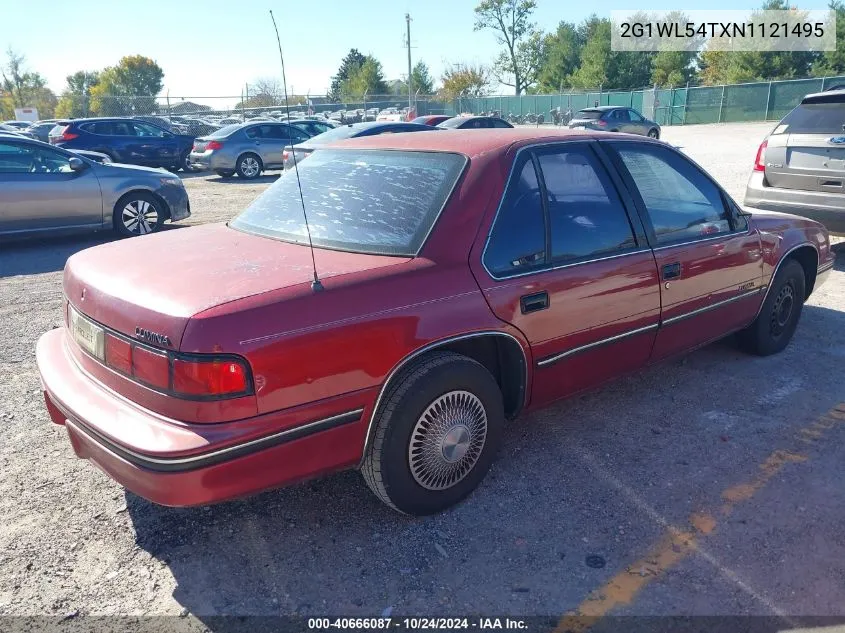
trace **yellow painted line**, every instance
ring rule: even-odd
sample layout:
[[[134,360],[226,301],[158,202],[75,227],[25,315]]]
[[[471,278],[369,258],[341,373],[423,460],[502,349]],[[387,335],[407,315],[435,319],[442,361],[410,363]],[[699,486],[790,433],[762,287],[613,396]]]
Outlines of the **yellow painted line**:
[[[562,615],[554,633],[582,633],[590,628],[600,619],[618,607],[630,604],[644,587],[696,551],[698,539],[712,533],[718,526],[718,517],[728,516],[737,505],[749,500],[787,465],[806,461],[808,457],[802,453],[786,450],[776,450],[761,463],[755,476],[750,480],[725,489],[721,495],[723,503],[716,515],[705,512],[697,512],[689,517],[690,528],[684,529],[668,526],[664,535],[648,554],[617,574],[598,589],[594,591],[574,610]],[[817,444],[825,439],[826,433],[838,425],[845,423],[845,404],[841,404],[795,434],[796,440],[804,444]]]

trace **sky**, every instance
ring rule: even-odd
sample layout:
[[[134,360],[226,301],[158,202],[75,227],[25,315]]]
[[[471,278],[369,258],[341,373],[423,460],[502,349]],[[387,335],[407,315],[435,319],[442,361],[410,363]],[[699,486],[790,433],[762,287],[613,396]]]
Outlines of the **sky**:
[[[447,64],[457,61],[491,63],[499,48],[492,31],[473,32],[475,0],[319,0],[315,2],[283,0],[186,0],[165,2],[160,0],[76,0],[72,2],[3,0],[0,15],[0,46],[4,52],[9,46],[26,57],[28,69],[42,73],[56,94],[64,88],[66,76],[78,70],[97,70],[117,62],[124,55],[142,54],[155,60],[163,69],[165,90],[173,99],[223,97],[239,97],[246,83],[262,77],[281,77],[276,40],[269,14],[271,8],[279,26],[290,94],[324,94],[344,55],[354,47],[381,60],[387,80],[407,75],[407,54],[403,44],[406,12],[411,14],[412,60],[423,59],[437,78]],[[608,1],[537,0],[534,22],[544,31],[553,31],[561,20],[580,22],[594,12],[607,18],[611,9],[630,9],[633,3]],[[750,9],[760,5],[762,0],[716,0],[707,4],[710,9]],[[652,0],[642,9],[667,10],[679,7],[676,0]],[[813,0],[795,3],[802,8],[825,8],[826,1]],[[699,3],[688,3],[691,10]]]

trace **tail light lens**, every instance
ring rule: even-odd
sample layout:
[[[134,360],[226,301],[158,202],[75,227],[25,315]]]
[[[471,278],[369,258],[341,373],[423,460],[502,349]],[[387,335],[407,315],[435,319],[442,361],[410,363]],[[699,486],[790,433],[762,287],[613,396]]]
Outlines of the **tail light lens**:
[[[206,150],[219,150],[223,148],[223,143],[218,141],[209,141],[206,145]]]
[[[191,396],[207,396],[220,397],[245,394],[249,391],[248,371],[243,363],[239,360],[228,358],[197,359],[175,358],[173,364],[172,391],[176,393]]]
[[[63,126],[60,131],[60,134],[54,135],[51,133],[48,137],[49,141],[54,144],[60,142],[65,142],[70,141],[78,137],[80,135],[68,131],[70,126]]]
[[[608,122],[602,119],[598,119],[597,121],[597,125],[601,127],[606,127]]]
[[[758,148],[755,159],[753,170],[756,171],[765,171],[765,166],[764,162],[765,158],[765,153],[767,146],[767,139],[762,142]]]
[[[137,344],[132,340],[106,332],[104,343],[104,364],[129,378],[145,385],[174,396],[189,399],[206,399],[211,400],[238,397],[251,394],[253,384],[249,367],[245,359],[231,355],[182,354],[160,350]]]
[[[290,153],[286,150],[284,151],[283,152],[283,161],[287,161],[289,159]]]

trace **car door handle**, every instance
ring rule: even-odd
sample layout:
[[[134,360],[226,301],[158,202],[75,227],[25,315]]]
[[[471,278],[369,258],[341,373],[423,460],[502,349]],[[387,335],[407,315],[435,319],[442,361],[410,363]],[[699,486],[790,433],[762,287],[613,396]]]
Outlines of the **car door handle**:
[[[522,314],[543,310],[549,308],[549,297],[547,291],[536,293],[520,297],[520,306]]]
[[[663,265],[662,270],[662,279],[666,280],[678,278],[681,276],[681,266],[680,262],[674,262],[672,263]]]

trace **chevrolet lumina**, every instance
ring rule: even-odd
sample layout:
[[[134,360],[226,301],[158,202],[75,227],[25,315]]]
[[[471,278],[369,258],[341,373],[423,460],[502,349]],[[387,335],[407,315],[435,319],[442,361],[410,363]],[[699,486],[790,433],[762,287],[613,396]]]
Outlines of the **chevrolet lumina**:
[[[746,350],[763,356],[781,351],[793,336],[806,298],[826,279],[834,260],[826,230],[815,221],[776,212],[745,213],[698,165],[668,145],[637,135],[519,129],[386,135],[350,140],[321,150],[300,165],[301,195],[294,174],[281,178],[228,225],[210,225],[92,248],[70,257],[64,271],[65,325],[41,336],[37,358],[50,418],[65,426],[74,450],[133,492],[160,504],[180,506],[217,502],[343,469],[358,468],[377,497],[405,514],[435,513],[459,501],[479,485],[489,468],[507,424],[520,414],[736,332]],[[149,276],[147,260],[181,274]],[[302,203],[307,211],[314,251],[310,251]]]

